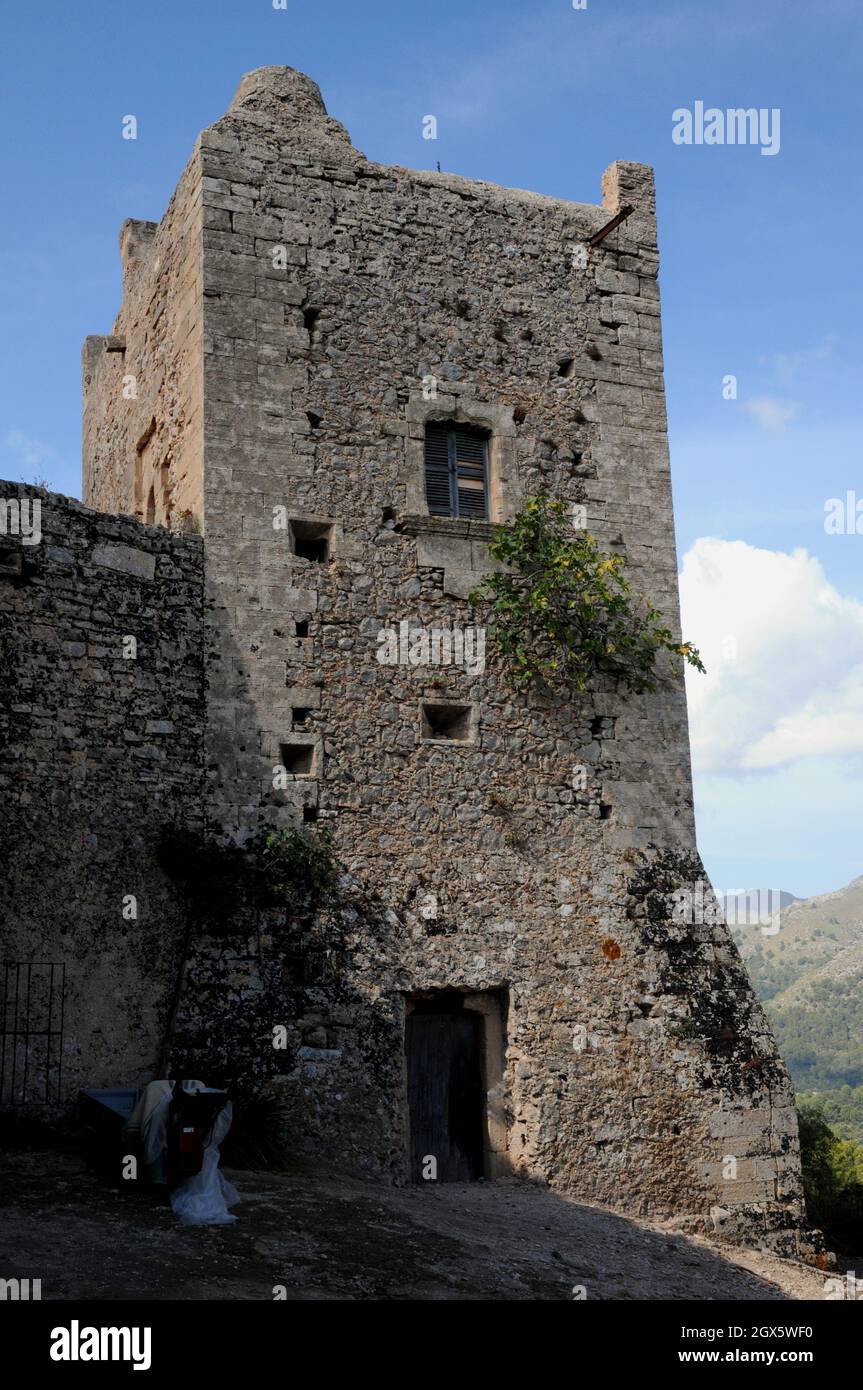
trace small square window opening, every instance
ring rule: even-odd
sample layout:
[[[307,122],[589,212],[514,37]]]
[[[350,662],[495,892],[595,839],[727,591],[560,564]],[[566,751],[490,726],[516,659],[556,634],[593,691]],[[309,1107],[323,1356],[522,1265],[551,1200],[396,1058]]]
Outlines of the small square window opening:
[[[281,744],[280,749],[281,762],[287,773],[296,776],[312,776],[314,769],[314,744]]]
[[[422,705],[422,736],[424,740],[459,741],[471,741],[472,735],[471,706],[427,703]]]
[[[295,520],[291,520],[291,535],[293,552],[296,556],[317,564],[327,564],[332,557],[332,538],[333,528],[332,524]]]

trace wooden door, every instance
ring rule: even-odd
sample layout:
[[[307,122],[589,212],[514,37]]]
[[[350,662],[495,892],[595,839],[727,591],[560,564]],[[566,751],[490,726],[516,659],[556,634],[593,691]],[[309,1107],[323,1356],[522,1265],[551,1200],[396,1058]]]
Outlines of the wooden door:
[[[436,1159],[437,1181],[471,1181],[483,1176],[483,1096],[480,1061],[481,1017],[471,1011],[411,1012],[406,1021],[406,1039],[411,1146],[411,1173],[414,1181],[422,1181],[429,1157]]]

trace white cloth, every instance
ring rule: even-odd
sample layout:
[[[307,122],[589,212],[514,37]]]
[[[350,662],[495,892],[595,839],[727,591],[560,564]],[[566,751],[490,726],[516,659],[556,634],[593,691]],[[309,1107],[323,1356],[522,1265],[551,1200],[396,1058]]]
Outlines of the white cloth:
[[[216,1118],[210,1139],[204,1150],[201,1172],[177,1185],[170,1194],[171,1207],[184,1225],[208,1224],[227,1224],[238,1219],[229,1213],[228,1208],[240,1200],[238,1191],[224,1176],[219,1167],[220,1156],[219,1146],[229,1130],[232,1117],[232,1108],[229,1101]]]

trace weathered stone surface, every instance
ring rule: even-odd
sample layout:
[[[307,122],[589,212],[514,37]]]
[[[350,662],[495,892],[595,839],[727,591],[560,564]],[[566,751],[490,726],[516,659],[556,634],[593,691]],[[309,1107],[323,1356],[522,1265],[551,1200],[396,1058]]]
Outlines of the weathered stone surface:
[[[92,558],[94,563],[103,567],[151,581],[155,573],[155,558],[152,554],[131,546],[112,544],[104,544],[94,547]]]
[[[203,547],[201,541],[92,511],[71,499],[42,494],[42,543],[29,549],[21,579],[4,581],[0,597],[0,746],[0,829],[4,883],[0,925],[0,960],[19,963],[46,962],[65,967],[65,1001],[54,1013],[51,1064],[42,1041],[30,1049],[26,1090],[21,1049],[14,1079],[7,1049],[3,1103],[35,1107],[72,1102],[81,1086],[135,1085],[154,1074],[164,1042],[185,929],[183,906],[155,859],[162,830],[169,824],[200,825],[204,767]],[[47,1026],[47,970],[32,967],[31,1027]],[[4,495],[39,496],[32,487],[3,483]],[[18,1007],[25,1010],[23,982]]]

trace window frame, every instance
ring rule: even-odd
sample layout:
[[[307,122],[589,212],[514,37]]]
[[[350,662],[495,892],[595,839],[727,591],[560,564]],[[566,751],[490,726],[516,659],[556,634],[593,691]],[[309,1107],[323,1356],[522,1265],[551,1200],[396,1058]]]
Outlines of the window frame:
[[[399,513],[403,520],[414,520],[425,529],[440,533],[449,531],[460,536],[469,530],[491,534],[498,526],[508,524],[516,517],[522,502],[523,488],[518,466],[517,445],[518,428],[514,419],[514,406],[495,402],[482,401],[466,393],[451,396],[441,391],[431,396],[423,390],[410,390],[404,410],[404,423],[393,416],[392,433],[406,435],[403,456],[397,481],[403,490],[404,511]],[[488,521],[481,522],[429,514],[426,497],[424,465],[425,426],[431,421],[442,424],[451,422],[476,426],[488,432]]]

